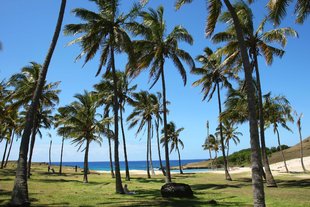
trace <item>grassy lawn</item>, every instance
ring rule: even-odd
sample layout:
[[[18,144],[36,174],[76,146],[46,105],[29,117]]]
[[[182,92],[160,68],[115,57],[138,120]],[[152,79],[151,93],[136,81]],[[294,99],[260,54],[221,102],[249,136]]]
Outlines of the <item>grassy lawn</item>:
[[[209,173],[205,174],[195,174],[173,175],[173,181],[190,184],[194,192],[195,198],[191,199],[165,199],[161,197],[160,189],[164,182],[164,177],[159,175],[151,179],[147,179],[146,176],[137,175],[132,177],[131,181],[127,182],[129,189],[138,192],[134,195],[119,195],[114,192],[115,187],[114,181],[109,174],[93,174],[89,175],[89,184],[82,184],[83,176],[81,172],[75,173],[72,168],[65,168],[65,174],[61,176],[54,174],[48,174],[46,165],[40,165],[36,164],[33,168],[33,174],[28,183],[29,187],[30,199],[33,206],[79,206],[84,207],[107,206],[174,206],[178,207],[201,206],[211,206],[206,203],[213,198],[220,204],[216,206],[252,206],[252,190],[250,174],[232,174],[233,181],[224,181],[224,175],[213,174]],[[273,206],[277,207],[282,206],[292,207],[303,206],[310,206],[310,175],[290,175],[284,175],[276,176],[276,180],[280,188],[265,188],[267,206]],[[8,169],[0,170],[0,206],[4,206],[8,203],[13,185],[14,179],[14,169],[11,165]]]

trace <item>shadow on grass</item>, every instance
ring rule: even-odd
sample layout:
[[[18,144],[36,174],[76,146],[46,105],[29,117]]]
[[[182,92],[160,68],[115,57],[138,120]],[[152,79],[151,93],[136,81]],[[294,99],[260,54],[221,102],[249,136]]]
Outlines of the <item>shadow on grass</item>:
[[[279,186],[280,187],[284,187],[291,188],[289,187],[305,188],[310,188],[310,179],[305,179],[301,180],[288,180],[282,181],[284,180],[278,180],[277,183]]]
[[[168,206],[175,207],[192,207],[219,206],[244,206],[244,204],[239,202],[223,202],[217,201],[218,204],[212,204],[208,203],[211,201],[202,200],[198,198],[195,197],[190,199],[186,198],[162,198],[161,196],[157,196],[156,199],[148,199],[146,198],[137,200],[127,199],[126,198],[128,197],[124,197],[124,199],[114,198],[116,199],[110,199],[109,202],[104,202],[95,204],[98,206],[116,206],[120,207],[129,206],[159,206],[164,207]]]
[[[1,169],[0,171],[0,175],[1,177],[6,176],[15,176],[16,172],[15,169]]]
[[[8,203],[8,198],[6,197],[9,197],[10,199],[11,193],[10,191],[1,190],[0,188],[0,206],[6,206],[4,205]]]

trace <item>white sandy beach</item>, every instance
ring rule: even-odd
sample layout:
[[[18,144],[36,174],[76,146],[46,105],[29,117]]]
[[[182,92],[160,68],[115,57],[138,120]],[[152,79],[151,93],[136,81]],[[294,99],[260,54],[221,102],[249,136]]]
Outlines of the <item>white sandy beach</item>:
[[[301,166],[300,158],[296,158],[298,159],[287,160],[287,164],[288,168],[291,173],[299,173],[303,172],[303,170]],[[278,163],[272,164],[271,163],[270,167],[273,172],[274,176],[281,173],[285,173],[285,169],[283,161]],[[252,171],[250,167],[234,167],[229,169],[229,172],[232,174],[243,173]],[[130,173],[134,175],[147,175],[146,170],[130,170]],[[307,170],[310,171],[310,156],[308,157],[304,157],[304,164]],[[213,173],[224,174],[224,172],[221,168],[221,170],[217,170],[205,171],[206,172],[200,171],[196,173]],[[95,172],[102,173],[110,173],[110,171],[97,171]],[[157,170],[156,169],[155,174],[156,175],[162,174],[161,173],[161,171]],[[170,172],[173,174],[177,174],[179,172]],[[122,174],[125,174],[125,171],[121,171]]]

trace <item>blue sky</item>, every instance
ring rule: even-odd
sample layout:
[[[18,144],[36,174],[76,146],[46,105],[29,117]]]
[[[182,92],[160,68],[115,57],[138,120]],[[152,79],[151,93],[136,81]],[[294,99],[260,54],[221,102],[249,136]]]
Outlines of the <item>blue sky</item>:
[[[28,65],[30,61],[43,62],[53,34],[60,5],[60,1],[50,1],[34,0],[22,1],[13,0],[2,2],[0,9],[0,39],[3,45],[3,49],[0,53],[0,79],[8,78],[13,74],[19,72],[22,67]],[[299,32],[299,39],[289,38],[286,48],[286,53],[282,59],[276,59],[271,67],[266,65],[263,59],[260,59],[262,85],[264,94],[270,91],[275,95],[285,95],[297,111],[304,114],[302,121],[302,132],[304,137],[310,136],[310,128],[309,85],[310,70],[307,62],[309,42],[307,36],[310,32],[309,19],[302,25],[295,25],[294,16],[290,10],[288,15],[281,25],[283,27],[291,26]],[[174,121],[178,127],[184,127],[181,137],[185,145],[181,155],[183,159],[208,159],[208,153],[202,150],[202,145],[206,136],[206,120],[210,121],[210,132],[214,133],[217,123],[218,110],[216,96],[209,102],[202,102],[202,95],[199,88],[195,88],[190,85],[198,78],[188,72],[188,84],[184,87],[181,78],[170,61],[166,61],[167,98],[171,102],[169,106],[170,112],[167,121]],[[91,90],[93,85],[99,82],[100,77],[95,77],[98,65],[98,58],[96,57],[82,68],[83,60],[75,62],[75,58],[80,52],[79,46],[65,46],[74,37],[66,36],[62,33],[59,38],[58,44],[51,62],[47,78],[48,82],[61,81],[60,107],[73,101],[74,94],[82,93],[84,89]],[[208,46],[216,49],[219,45],[213,45],[210,40],[205,38],[204,33],[206,10],[205,1],[195,1],[191,4],[185,6],[178,11],[174,10],[173,5],[174,1],[158,0],[151,0],[147,7],[156,8],[160,5],[164,5],[167,28],[167,32],[171,31],[174,26],[181,25],[188,29],[194,39],[193,46],[183,44],[179,46],[186,50],[194,57],[202,53],[204,47]],[[130,130],[126,128],[128,155],[129,160],[144,160],[146,155],[146,133],[135,137],[135,130]],[[83,0],[68,0],[63,24],[76,23],[80,20],[74,17],[70,10],[78,7],[82,7],[94,10],[93,3]],[[33,161],[48,161],[48,147],[50,139],[44,131],[42,139],[37,139],[33,157]],[[106,139],[102,146],[90,145],[90,161],[97,161],[108,160],[108,149]],[[85,153],[79,152],[67,139],[64,151],[64,161],[82,161]],[[279,129],[283,144],[292,145],[298,143],[298,133],[296,124],[289,124],[294,133]],[[248,123],[238,127],[243,134],[240,138],[241,142],[238,146],[231,144],[231,151],[250,147]],[[259,23],[266,13],[265,5],[267,1],[261,1],[251,6],[255,15],[255,25]],[[59,159],[61,138],[56,135],[55,130],[50,130],[53,139],[52,160],[57,162]],[[131,83],[139,85],[138,90],[149,90],[148,73],[143,73]],[[266,132],[266,140],[267,146],[277,146],[276,137],[269,128]],[[116,61],[117,68],[123,70],[126,63],[126,55],[118,55]],[[135,0],[123,1],[121,1],[121,11],[127,10]],[[16,160],[20,141],[13,145],[11,158]],[[160,80],[150,92],[161,91]],[[157,159],[156,145],[153,139],[153,159]],[[215,31],[223,31],[223,25],[219,25]],[[222,100],[225,99],[226,91],[222,89]],[[125,117],[132,110],[129,106],[126,110]],[[177,159],[176,153],[171,153],[171,159]],[[0,152],[2,157],[4,143],[1,143]],[[123,160],[122,152],[119,159]]]

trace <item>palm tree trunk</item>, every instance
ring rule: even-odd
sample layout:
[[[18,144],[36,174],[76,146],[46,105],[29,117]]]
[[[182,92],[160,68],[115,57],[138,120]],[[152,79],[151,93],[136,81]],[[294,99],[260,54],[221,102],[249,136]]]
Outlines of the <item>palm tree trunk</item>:
[[[287,166],[286,161],[283,150],[282,151],[282,147],[280,141],[280,136],[278,130],[276,130],[278,143],[280,151],[281,151],[281,155],[283,160],[286,171],[286,173],[289,173],[288,167]]]
[[[84,170],[83,175],[84,173],[83,181],[84,183],[88,183],[88,170],[89,172],[88,165],[88,160],[89,144],[89,138],[87,137],[85,152],[84,159]]]
[[[123,142],[124,153],[125,163],[126,179],[128,181],[130,181],[129,167],[128,164],[127,152],[126,143],[125,134],[123,124],[123,118],[122,107],[120,110],[120,117],[121,127]]]
[[[228,163],[229,151],[229,146],[230,148],[229,143],[229,139],[227,142],[227,161]]]
[[[167,116],[166,99],[166,88],[165,84],[164,67],[164,60],[161,60],[160,67],[162,80],[162,84],[163,102],[163,109],[164,127],[164,144],[165,152],[166,170],[166,183],[171,183],[171,175],[170,170],[169,153],[168,143],[167,128]]]
[[[112,178],[115,178],[113,167],[112,156],[111,142],[111,138],[108,138],[109,149],[109,153],[110,167],[111,174]]]
[[[7,165],[10,154],[14,139],[14,134],[15,134],[13,131],[11,141],[10,140],[10,145],[6,160],[4,165],[4,169]]]
[[[114,93],[113,100],[114,98],[113,112],[114,110],[114,132],[115,136],[114,143],[114,159],[115,163],[116,189],[116,193],[123,194],[124,194],[124,190],[122,184],[121,176],[120,172],[119,155],[119,141],[118,137],[119,133],[118,122],[118,116],[119,104],[117,94],[118,94],[117,83],[117,79],[115,66],[114,53],[114,48],[115,47],[111,46],[111,52],[110,52],[112,64],[113,85]]]
[[[52,144],[52,140],[50,140],[49,153],[49,167],[51,167],[52,163],[51,165],[52,162],[51,161],[51,152]],[[49,169],[50,169],[51,168],[49,168]]]
[[[226,158],[225,149],[224,140],[222,127],[222,123],[221,120],[219,124],[220,132],[220,139],[222,152],[224,163],[224,167],[226,180],[232,181],[230,180],[232,180],[230,175],[228,171],[227,156]],[[222,112],[221,106],[220,91],[219,82],[216,83],[216,84],[218,96],[218,101],[219,113],[219,117]]]
[[[60,163],[59,174],[62,174],[62,166],[63,154],[64,140],[64,136],[62,139],[61,153],[60,159]]]
[[[246,87],[249,115],[250,137],[251,151],[252,173],[253,198],[254,207],[265,207],[265,198],[261,167],[262,166],[259,145],[259,140],[257,120],[256,116],[255,101],[255,96],[254,87],[252,81],[252,73],[246,46],[245,44],[244,37],[241,25],[235,10],[231,4],[229,0],[223,0],[231,15],[233,20],[240,50],[241,54],[242,61],[245,74]]]
[[[150,172],[149,161],[149,150],[150,144],[149,146],[150,134],[150,120],[148,120],[148,124],[147,135],[147,154],[146,152],[147,156],[146,158],[147,172],[147,177],[150,178],[151,178]]]
[[[150,135],[149,143],[149,147],[150,161],[150,167],[152,176],[156,175],[155,174],[154,167],[153,168],[152,153],[152,141],[151,143],[152,139],[152,136],[151,137]],[[150,128],[151,134],[151,136],[153,133],[152,126],[152,124]]]
[[[156,125],[157,141],[158,152],[160,167],[162,172],[164,176],[166,176],[165,169],[164,170],[161,158],[160,144],[159,135],[159,119],[157,119]]]
[[[31,166],[33,151],[35,142],[37,127],[35,122],[32,130],[31,138],[30,149],[28,163],[27,173],[28,179],[30,179],[31,173]]]
[[[4,152],[3,157],[1,164],[0,170],[1,169],[5,168],[4,167],[5,160],[7,148],[8,147],[9,139],[6,139],[6,143]]]
[[[176,147],[178,154],[179,164],[179,168],[180,174],[184,174],[183,173],[182,167],[180,154],[179,149],[180,148]]]
[[[66,0],[62,0],[58,18],[56,27],[51,44],[46,57],[41,71],[32,102],[26,116],[26,125],[23,133],[21,142],[20,147],[18,162],[17,163],[16,176],[12,193],[12,196],[10,204],[12,206],[29,206],[30,204],[28,193],[27,176],[27,157],[29,144],[29,140],[31,132],[33,125],[34,115],[38,107],[39,103],[40,96],[41,96],[46,77],[48,69],[49,64],[51,60],[60,32],[66,5]]]
[[[262,92],[260,79],[260,75],[258,66],[257,53],[258,52],[254,51],[254,59],[256,75],[257,88],[258,94],[258,101],[259,115],[259,119],[260,133],[261,143],[262,159],[265,170],[267,187],[277,187],[277,185],[272,174],[269,164],[269,161],[266,150],[265,137],[265,132],[264,134],[265,129],[264,114],[263,107]]]
[[[211,162],[211,169],[213,169],[213,161],[211,151],[210,147],[209,149],[209,155]]]
[[[301,132],[301,126],[298,126],[300,141],[300,152],[301,164],[304,172],[306,173],[307,171],[304,165],[303,158],[303,144]]]

